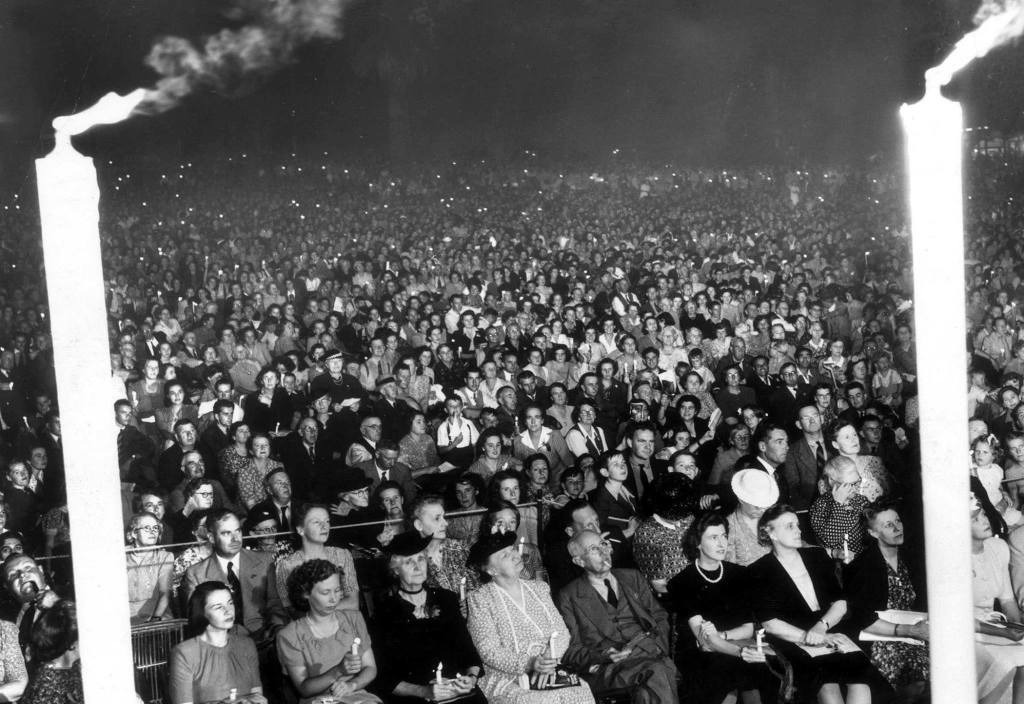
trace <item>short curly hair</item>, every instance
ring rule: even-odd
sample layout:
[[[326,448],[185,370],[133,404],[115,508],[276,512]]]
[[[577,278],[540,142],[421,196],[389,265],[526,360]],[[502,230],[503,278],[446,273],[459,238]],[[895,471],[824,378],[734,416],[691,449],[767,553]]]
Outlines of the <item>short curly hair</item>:
[[[342,577],[343,573],[340,567],[326,560],[320,559],[313,559],[300,564],[289,576],[286,585],[289,599],[297,610],[304,612],[309,611],[308,595],[315,585],[335,575]]]

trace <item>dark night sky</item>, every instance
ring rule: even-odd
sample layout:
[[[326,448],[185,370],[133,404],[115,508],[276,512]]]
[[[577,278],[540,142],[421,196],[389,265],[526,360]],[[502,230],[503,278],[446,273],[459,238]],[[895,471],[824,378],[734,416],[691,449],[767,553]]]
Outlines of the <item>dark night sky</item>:
[[[409,92],[414,154],[425,158],[469,152],[502,156],[526,145],[557,156],[597,157],[621,146],[649,158],[699,161],[856,159],[899,149],[895,107],[921,93],[921,70],[934,63],[968,27],[976,3],[949,0],[403,0],[391,6],[427,5],[434,10],[433,41],[418,43],[421,77]],[[157,36],[174,33],[193,40],[232,23],[231,3],[209,0],[7,0],[0,13],[0,178],[20,180],[31,156],[45,152],[48,121],[113,89],[122,92],[154,81],[142,59]],[[87,150],[100,154],[159,152],[194,155],[217,145],[310,149],[326,146],[367,153],[386,153],[387,91],[366,67],[377,37],[386,36],[387,22],[379,16],[390,0],[358,0],[349,7],[343,40],[306,46],[295,61],[241,97],[202,91],[162,116],[138,119],[95,137]],[[1020,47],[1000,49],[960,80],[953,90],[965,99],[970,122],[1017,128],[1022,106]]]

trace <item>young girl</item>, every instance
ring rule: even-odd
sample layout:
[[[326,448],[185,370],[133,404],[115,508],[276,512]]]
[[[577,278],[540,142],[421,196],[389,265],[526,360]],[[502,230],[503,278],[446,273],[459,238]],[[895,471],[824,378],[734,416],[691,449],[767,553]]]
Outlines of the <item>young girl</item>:
[[[983,486],[990,501],[1000,513],[1010,528],[1024,523],[1024,516],[1011,502],[1008,495],[1002,486],[1004,475],[1003,469],[995,462],[998,449],[998,442],[992,434],[974,439],[971,445],[971,474],[977,477]]]
[[[891,356],[887,353],[882,353],[875,361],[875,372],[872,377],[871,383],[875,399],[894,409],[902,403],[902,376],[891,366],[892,362]]]

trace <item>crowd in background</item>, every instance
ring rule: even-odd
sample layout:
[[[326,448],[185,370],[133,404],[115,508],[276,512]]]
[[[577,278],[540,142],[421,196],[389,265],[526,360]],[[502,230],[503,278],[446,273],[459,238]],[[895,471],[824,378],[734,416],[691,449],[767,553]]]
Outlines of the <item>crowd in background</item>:
[[[899,179],[891,171],[656,168],[620,163],[558,171],[527,153],[515,167],[463,161],[399,174],[292,155],[275,162],[245,154],[155,171],[105,165],[102,225],[112,370],[110,398],[122,485],[132,623],[187,618],[188,636],[171,659],[170,702],[247,700],[360,701],[478,697],[494,701],[573,700],[630,686],[633,701],[783,700],[788,667],[804,700],[864,702],[922,695],[926,669],[927,622],[886,621],[885,609],[925,611],[912,268]],[[1020,485],[1024,480],[1024,343],[1017,340],[1021,296],[1020,207],[1009,195],[1021,183],[1021,162],[977,159],[969,167],[967,286],[968,345],[976,600],[982,628],[1003,637],[992,607],[1018,622],[1024,567]],[[70,535],[41,262],[28,206],[15,202],[0,215],[6,235],[0,322],[0,421],[6,472],[0,557],[34,555],[49,566],[44,588],[71,597]],[[1006,648],[978,644],[980,701],[1024,701],[1024,678]],[[22,628],[35,601],[12,592],[10,619]],[[543,692],[532,689],[575,676],[580,683]],[[580,617],[598,610],[609,624]]]

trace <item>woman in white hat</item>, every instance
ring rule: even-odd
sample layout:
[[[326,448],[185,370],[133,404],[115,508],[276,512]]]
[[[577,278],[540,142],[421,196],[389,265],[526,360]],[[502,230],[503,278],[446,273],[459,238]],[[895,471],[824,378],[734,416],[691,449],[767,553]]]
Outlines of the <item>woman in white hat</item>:
[[[747,566],[770,552],[770,548],[758,542],[757,523],[766,510],[777,503],[779,499],[778,485],[768,473],[760,469],[749,468],[740,470],[734,474],[731,483],[731,488],[737,499],[737,507],[727,518],[729,539],[726,560],[743,566]]]

